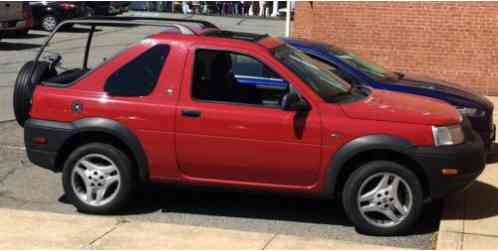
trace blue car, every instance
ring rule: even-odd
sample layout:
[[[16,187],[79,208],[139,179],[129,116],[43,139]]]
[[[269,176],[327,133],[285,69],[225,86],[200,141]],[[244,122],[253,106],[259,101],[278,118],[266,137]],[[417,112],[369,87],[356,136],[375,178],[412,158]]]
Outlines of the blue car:
[[[303,51],[310,56],[329,65],[334,72],[349,82],[360,85],[365,84],[374,88],[413,94],[420,95],[443,100],[455,106],[460,113],[469,118],[475,131],[479,133],[488,150],[489,150],[495,139],[495,126],[493,122],[493,104],[485,97],[468,88],[455,83],[451,83],[426,77],[390,71],[363,59],[348,51],[329,44],[305,40],[285,39],[287,43]]]

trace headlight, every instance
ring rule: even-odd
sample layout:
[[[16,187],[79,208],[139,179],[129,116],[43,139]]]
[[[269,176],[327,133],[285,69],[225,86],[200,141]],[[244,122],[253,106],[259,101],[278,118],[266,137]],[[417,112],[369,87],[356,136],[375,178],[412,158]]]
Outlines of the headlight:
[[[481,117],[485,115],[485,111],[477,109],[477,108],[459,107],[457,109],[460,113],[461,114],[465,116],[474,117]]]
[[[456,126],[439,127],[433,126],[432,129],[434,141],[435,146],[443,146],[456,145],[464,142],[464,136],[463,131],[460,125],[454,125]]]

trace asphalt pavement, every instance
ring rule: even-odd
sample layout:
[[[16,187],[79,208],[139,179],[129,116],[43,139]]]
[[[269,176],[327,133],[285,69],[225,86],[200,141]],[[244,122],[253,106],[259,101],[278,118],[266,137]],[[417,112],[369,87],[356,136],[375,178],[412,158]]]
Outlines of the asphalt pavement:
[[[371,244],[412,248],[432,248],[434,232],[438,229],[441,207],[440,203],[427,204],[423,217],[412,234],[398,237],[383,237],[365,236],[357,233],[348,220],[339,202],[287,195],[238,191],[231,191],[223,189],[198,187],[185,187],[170,185],[148,185],[136,194],[131,206],[118,213],[115,217],[151,222],[161,222],[175,224],[280,234],[314,238],[326,238]],[[74,207],[66,202],[62,189],[61,176],[35,166],[26,157],[23,141],[23,131],[13,119],[12,106],[12,91],[17,72],[24,63],[33,59],[38,47],[46,38],[48,34],[41,31],[31,31],[26,38],[5,38],[0,43],[0,208],[19,209],[44,212],[53,212],[67,214],[79,214]],[[112,55],[145,34],[145,30],[136,28],[122,29],[113,28],[97,31],[93,63],[97,64],[104,58]],[[284,27],[283,21],[255,19],[204,17],[223,28],[242,31],[283,35]],[[60,34],[60,38],[50,45],[52,50],[66,53],[64,60],[68,63],[79,63],[78,43],[84,40],[84,29],[78,27]],[[187,18],[194,18],[190,16],[181,16]]]

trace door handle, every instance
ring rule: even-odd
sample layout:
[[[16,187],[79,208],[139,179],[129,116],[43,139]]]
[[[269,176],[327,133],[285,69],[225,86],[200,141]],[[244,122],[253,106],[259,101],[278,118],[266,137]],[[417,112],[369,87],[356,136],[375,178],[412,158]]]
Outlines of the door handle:
[[[182,116],[189,117],[200,117],[201,113],[201,111],[197,110],[186,109],[182,109],[181,112]]]

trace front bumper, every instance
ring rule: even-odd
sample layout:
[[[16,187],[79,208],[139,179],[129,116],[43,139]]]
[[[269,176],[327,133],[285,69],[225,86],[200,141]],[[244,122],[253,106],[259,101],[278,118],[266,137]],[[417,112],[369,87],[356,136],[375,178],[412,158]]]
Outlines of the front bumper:
[[[493,122],[493,111],[491,111],[486,114],[486,116],[480,117],[467,117],[469,120],[472,126],[473,130],[474,130],[478,133],[482,140],[487,151],[489,151],[496,138],[496,126]]]
[[[481,137],[475,132],[469,128],[464,129],[466,141],[461,144],[453,146],[429,147],[420,147],[413,150],[412,155],[424,170],[429,184],[429,196],[434,199],[442,197],[450,193],[463,189],[473,182],[482,172],[485,167],[485,160],[486,152]],[[454,169],[458,170],[458,174],[449,176],[443,174],[443,169]]]

